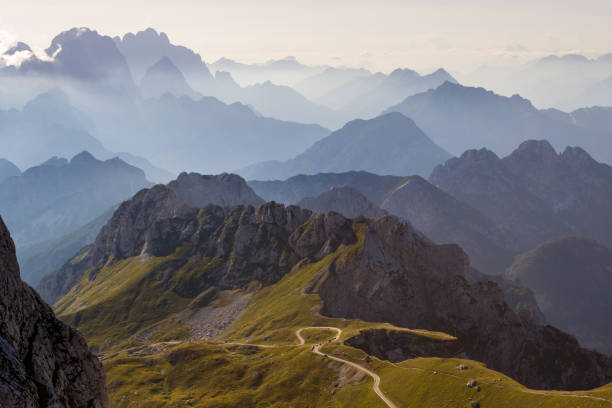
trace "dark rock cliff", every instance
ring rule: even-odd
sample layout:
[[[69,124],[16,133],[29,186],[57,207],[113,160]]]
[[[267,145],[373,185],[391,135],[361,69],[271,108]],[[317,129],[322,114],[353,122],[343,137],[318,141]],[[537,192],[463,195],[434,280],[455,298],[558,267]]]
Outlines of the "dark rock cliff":
[[[0,220],[0,313],[2,317],[0,324],[0,399],[2,407],[52,407],[97,408],[108,407],[108,399],[106,393],[104,371],[99,361],[90,351],[83,337],[75,330],[56,319],[52,311],[29,286],[21,281],[13,242],[2,220]]]
[[[612,363],[604,355],[581,348],[575,338],[550,326],[541,326],[527,315],[519,315],[509,307],[498,284],[483,275],[478,278],[470,268],[467,255],[457,245],[435,245],[409,225],[388,216],[368,224],[363,249],[356,257],[333,262],[316,286],[324,304],[321,313],[329,316],[389,322],[402,327],[442,331],[457,337],[456,343],[449,346],[441,356],[453,355],[482,361],[491,368],[502,372],[531,387],[554,389],[571,389],[592,388],[609,382],[612,378]],[[388,341],[377,342],[378,335],[371,335],[363,341],[363,348],[382,358],[400,360],[412,356],[411,342],[406,342],[406,349],[402,349],[402,340],[391,334]]]

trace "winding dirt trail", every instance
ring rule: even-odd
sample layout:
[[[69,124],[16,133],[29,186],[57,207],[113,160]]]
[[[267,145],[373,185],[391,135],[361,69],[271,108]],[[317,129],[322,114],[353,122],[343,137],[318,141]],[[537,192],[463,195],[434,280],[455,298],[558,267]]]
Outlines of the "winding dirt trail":
[[[373,378],[374,382],[373,386],[373,390],[384,403],[390,408],[399,408],[380,390],[380,376],[374,372],[358,364],[351,361],[330,355],[324,354],[320,350],[324,345],[336,342],[340,339],[342,332],[340,328],[329,326],[312,326],[300,328],[295,333],[298,340],[297,346],[304,346],[306,342],[302,335],[302,330],[329,330],[338,333],[331,340],[323,341],[313,345],[311,351],[315,354],[331,359],[350,366],[360,371]],[[602,397],[569,393],[561,391],[554,391],[523,389],[518,388],[516,391],[529,394],[575,398],[586,399],[605,402],[612,405],[612,400]],[[390,363],[395,367],[400,369],[424,372],[434,372],[437,374],[464,380],[465,377],[452,373],[415,367],[402,366],[395,363]],[[290,345],[268,345],[234,342],[228,342],[223,344],[233,345],[252,346],[266,348],[293,347]],[[507,388],[501,384],[485,382],[487,385],[500,388]]]
[[[380,376],[368,369],[356,363],[337,357],[325,354],[319,350],[326,344],[338,341],[342,333],[341,329],[334,327],[304,327],[306,328],[301,328],[296,331],[296,335],[299,341],[299,345],[304,345],[305,341],[301,334],[302,330],[313,329],[318,329],[336,331],[337,335],[331,341],[323,342],[313,345],[312,352],[316,354],[342,363],[350,366],[364,373],[373,378],[374,382],[373,386],[373,390],[386,405],[390,408],[398,408],[389,398],[388,399],[380,389]]]

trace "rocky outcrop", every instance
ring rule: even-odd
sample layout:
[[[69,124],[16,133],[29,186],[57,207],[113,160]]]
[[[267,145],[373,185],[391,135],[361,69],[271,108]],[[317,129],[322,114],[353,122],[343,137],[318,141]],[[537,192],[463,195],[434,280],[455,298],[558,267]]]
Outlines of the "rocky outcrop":
[[[379,218],[387,214],[386,212],[371,202],[362,194],[353,188],[347,187],[333,187],[328,191],[323,193],[316,197],[307,197],[298,202],[297,206],[308,209],[316,213],[324,213],[334,211],[339,213],[348,218],[354,218],[359,216],[363,216],[369,218]]]
[[[73,286],[88,267],[101,266],[109,262],[133,256],[163,256],[173,252],[177,245],[199,230],[198,218],[199,208],[212,204],[223,206],[248,205],[258,205],[264,202],[247,185],[244,180],[238,176],[226,173],[216,176],[182,173],[178,178],[167,185],[157,185],[149,189],[142,190],[131,199],[123,203],[104,227],[92,245],[83,249],[72,261],[68,262],[58,271],[45,277],[36,288],[46,301],[53,303]],[[217,220],[224,217],[223,211],[212,211],[211,215],[215,215]]]
[[[0,398],[2,406],[8,408],[51,407],[55,408],[74,407],[100,408],[109,406],[106,393],[104,372],[101,364],[89,349],[83,337],[75,330],[56,319],[50,307],[28,286],[20,280],[14,244],[3,222],[0,219],[0,310],[2,317],[0,328]]]
[[[478,278],[470,268],[467,255],[457,245],[435,245],[409,225],[389,216],[369,223],[362,250],[357,254],[340,258],[331,264],[314,287],[324,303],[321,313],[328,316],[389,322],[402,327],[442,331],[457,337],[458,344],[453,354],[485,362],[488,367],[503,372],[528,386],[538,388],[571,389],[592,388],[609,382],[612,378],[612,365],[608,358],[598,353],[582,349],[574,338],[552,327],[538,325],[532,320],[516,313],[508,305],[498,284],[484,276]],[[387,359],[387,350],[379,344],[379,356]],[[392,350],[398,349],[398,341],[392,341]],[[413,351],[409,348],[402,356],[410,356]]]

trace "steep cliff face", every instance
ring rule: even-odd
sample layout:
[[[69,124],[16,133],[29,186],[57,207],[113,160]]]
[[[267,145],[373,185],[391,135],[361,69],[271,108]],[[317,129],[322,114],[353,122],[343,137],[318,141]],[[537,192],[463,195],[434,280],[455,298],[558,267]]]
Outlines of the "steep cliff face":
[[[443,331],[457,337],[457,343],[452,346],[449,353],[485,362],[491,368],[504,372],[526,385],[539,388],[590,388],[604,384],[612,379],[610,359],[598,353],[582,349],[574,338],[549,326],[541,326],[525,316],[518,316],[506,303],[499,285],[483,276],[475,280],[466,254],[457,245],[435,245],[406,223],[402,223],[392,217],[385,217],[371,223],[367,229],[363,249],[358,256],[332,263],[316,286],[316,291],[324,301],[322,314],[334,317],[359,318],[370,321],[385,321],[404,327]],[[392,348],[386,349],[385,342],[367,349],[384,358],[388,358],[387,352],[397,348],[397,341],[388,341]],[[411,355],[409,346],[406,352],[395,353],[405,358]]]
[[[0,311],[3,319],[0,325],[0,395],[1,405],[8,408],[37,407],[78,407],[97,408],[108,407],[108,400],[105,387],[105,378],[102,366],[95,356],[91,353],[83,337],[75,330],[56,319],[50,307],[44,303],[32,289],[20,280],[14,244],[2,220],[0,220]]]
[[[168,255],[174,251],[178,242],[182,242],[196,230],[198,208],[211,204],[222,206],[249,205],[258,205],[263,203],[262,199],[255,194],[239,176],[224,173],[216,176],[182,173],[177,179],[166,185],[157,185],[149,189],[142,190],[131,199],[122,204],[103,228],[93,244],[83,249],[77,259],[67,263],[58,271],[45,277],[36,289],[47,302],[53,303],[68,291],[80,278],[86,269],[95,266],[101,266],[109,260],[116,260],[139,255],[144,257]]]

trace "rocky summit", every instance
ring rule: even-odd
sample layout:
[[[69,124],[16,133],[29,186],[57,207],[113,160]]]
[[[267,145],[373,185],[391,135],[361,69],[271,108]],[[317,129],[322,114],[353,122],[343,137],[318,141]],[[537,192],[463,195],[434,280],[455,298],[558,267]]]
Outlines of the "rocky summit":
[[[2,220],[0,218],[0,310],[2,317],[0,328],[0,395],[1,405],[6,408],[63,407],[73,407],[102,408],[109,406],[105,383],[105,375],[101,364],[89,349],[85,340],[79,332],[58,320],[49,306],[43,302],[34,290],[20,280],[14,244]]]

